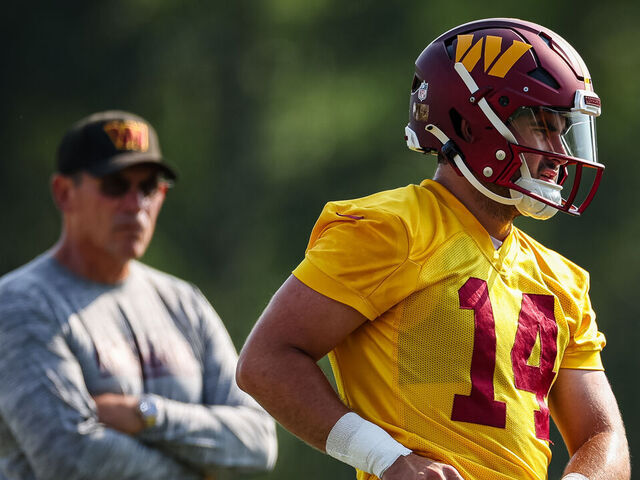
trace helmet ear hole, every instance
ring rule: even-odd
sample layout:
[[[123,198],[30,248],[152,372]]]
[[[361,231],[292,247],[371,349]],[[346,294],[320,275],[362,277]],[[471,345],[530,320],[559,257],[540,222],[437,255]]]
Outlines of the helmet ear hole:
[[[470,123],[465,120],[460,114],[457,110],[453,108],[449,110],[449,115],[455,132],[459,138],[463,139],[468,142],[473,142],[473,136]]]
[[[473,142],[474,139],[470,123],[464,119],[462,119],[461,126],[462,138],[468,142]]]

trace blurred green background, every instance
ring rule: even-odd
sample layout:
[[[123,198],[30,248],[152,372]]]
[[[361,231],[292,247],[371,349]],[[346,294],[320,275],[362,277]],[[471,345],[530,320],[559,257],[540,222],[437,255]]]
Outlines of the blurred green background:
[[[0,125],[0,202],[3,206],[3,233],[0,239],[0,274],[16,268],[56,242],[60,219],[50,199],[48,183],[59,138],[71,123],[94,111],[116,108],[133,111],[147,118],[158,130],[165,155],[182,175],[168,199],[146,262],[198,284],[222,316],[239,350],[267,301],[301,259],[314,221],[326,200],[350,198],[419,181],[433,174],[434,160],[407,150],[403,139],[414,59],[433,38],[460,23],[484,17],[511,16],[538,22],[560,33],[576,47],[588,64],[604,109],[598,124],[600,160],[608,166],[595,202],[581,219],[560,214],[549,222],[518,221],[520,227],[588,269],[592,275],[592,300],[609,343],[604,353],[605,365],[625,418],[632,450],[639,446],[638,381],[639,310],[637,289],[640,265],[636,175],[640,170],[634,147],[638,129],[636,84],[640,73],[639,5],[624,1],[532,2],[451,0],[390,2],[373,1],[291,0],[210,2],[166,0],[49,1],[14,2],[3,8]],[[323,455],[279,428],[280,455],[276,471],[259,479],[353,479],[351,468]],[[555,433],[550,478],[558,478],[567,457],[561,440]]]

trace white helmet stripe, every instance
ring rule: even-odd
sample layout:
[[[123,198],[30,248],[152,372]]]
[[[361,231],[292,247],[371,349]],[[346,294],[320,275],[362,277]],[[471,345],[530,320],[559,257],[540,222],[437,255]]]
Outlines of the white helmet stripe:
[[[483,97],[478,103],[478,105],[489,121],[504,138],[509,142],[517,145],[518,143],[512,133],[491,108]],[[455,62],[454,68],[469,90],[472,95],[480,89],[470,74],[461,62]]]

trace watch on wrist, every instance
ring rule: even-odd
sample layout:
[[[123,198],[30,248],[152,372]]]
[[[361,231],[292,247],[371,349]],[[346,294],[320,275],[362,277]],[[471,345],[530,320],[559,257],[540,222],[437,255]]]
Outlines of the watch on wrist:
[[[151,428],[156,424],[158,412],[156,405],[152,397],[147,395],[143,395],[140,399],[138,403],[138,412],[146,428]]]

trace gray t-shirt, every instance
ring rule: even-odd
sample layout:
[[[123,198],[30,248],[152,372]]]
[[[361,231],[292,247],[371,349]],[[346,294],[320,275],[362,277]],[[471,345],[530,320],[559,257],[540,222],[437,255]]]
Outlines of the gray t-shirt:
[[[0,279],[0,478],[73,480],[78,479],[196,479],[228,467],[243,470],[263,470],[273,468],[277,453],[274,421],[234,383],[237,354],[223,323],[199,290],[191,284],[134,261],[127,279],[118,285],[96,284],[75,275],[60,265],[48,252]],[[158,408],[157,424],[132,437],[99,424],[92,396],[107,392],[131,395],[151,394]]]

